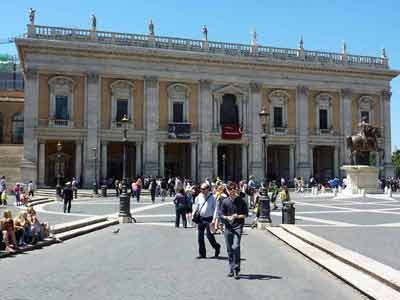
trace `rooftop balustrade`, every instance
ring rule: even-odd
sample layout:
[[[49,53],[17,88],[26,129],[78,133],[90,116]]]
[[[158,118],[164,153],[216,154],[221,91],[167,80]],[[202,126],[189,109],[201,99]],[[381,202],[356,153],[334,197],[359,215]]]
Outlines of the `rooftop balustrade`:
[[[282,48],[256,45],[250,45],[235,43],[230,43],[202,40],[189,39],[138,34],[121,33],[82,29],[55,27],[36,25],[28,25],[28,32],[26,37],[30,38],[50,40],[77,41],[140,47],[178,50],[185,51],[201,52],[231,56],[236,56],[255,57],[261,59],[281,61],[314,63],[372,68],[389,69],[388,59],[385,55],[379,57],[352,55],[345,53],[337,53],[299,49]]]

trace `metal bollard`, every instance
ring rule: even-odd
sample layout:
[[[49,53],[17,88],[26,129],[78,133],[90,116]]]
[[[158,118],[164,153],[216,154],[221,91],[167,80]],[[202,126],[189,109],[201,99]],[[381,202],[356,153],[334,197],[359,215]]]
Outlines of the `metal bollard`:
[[[288,202],[284,202],[282,210],[282,224],[295,224],[295,211],[294,202],[290,201],[286,201]]]
[[[101,196],[103,197],[107,197],[107,186],[106,185],[102,185],[101,188]]]

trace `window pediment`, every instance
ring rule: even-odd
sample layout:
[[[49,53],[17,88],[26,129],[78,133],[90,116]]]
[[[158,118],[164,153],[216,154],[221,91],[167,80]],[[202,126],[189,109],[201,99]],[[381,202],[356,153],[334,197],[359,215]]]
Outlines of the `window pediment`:
[[[270,103],[275,106],[286,106],[288,102],[289,98],[289,96],[287,92],[283,90],[276,90],[270,93],[268,98]]]
[[[56,76],[51,78],[48,82],[50,89],[51,93],[65,94],[69,94],[73,93],[73,88],[74,90],[75,83],[71,78],[63,76]]]
[[[361,97],[360,97],[358,102],[359,104],[360,109],[371,110],[375,102],[373,98],[369,96],[363,96]]]
[[[226,94],[243,95],[247,94],[247,91],[246,91],[239,87],[231,84],[224,86],[215,90],[214,89],[214,94],[222,95]]]
[[[168,85],[167,92],[169,97],[180,98],[189,98],[190,94],[190,89],[187,85],[179,83],[176,83],[169,86]]]

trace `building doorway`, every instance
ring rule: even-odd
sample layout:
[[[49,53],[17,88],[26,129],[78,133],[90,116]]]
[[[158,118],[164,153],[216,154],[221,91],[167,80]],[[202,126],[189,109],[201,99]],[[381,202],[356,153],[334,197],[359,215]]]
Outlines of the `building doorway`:
[[[334,147],[326,146],[316,146],[313,151],[313,176],[323,183],[334,177]]]
[[[229,180],[239,182],[242,178],[242,148],[240,144],[225,144],[218,146],[217,156],[218,164],[218,170],[217,175],[225,182]]]
[[[184,178],[191,178],[191,144],[187,143],[168,143],[164,145],[165,157],[165,166],[164,164],[165,171],[165,175],[167,178],[172,177],[176,177],[178,176]]]
[[[62,147],[61,155],[61,159],[58,161],[57,154],[57,145],[58,141],[50,141],[46,143],[45,153],[46,151],[45,174],[45,184],[52,187],[56,186],[57,182],[57,176],[59,172],[61,176],[60,181],[62,185],[69,181],[71,181],[74,176],[75,156],[75,141],[61,141]]]
[[[236,96],[232,94],[224,94],[222,98],[222,102],[220,106],[220,124],[223,125],[230,125],[235,124],[235,125],[239,124],[238,106],[237,105],[236,100]]]
[[[122,179],[123,173],[123,142],[110,142],[107,147],[107,179],[113,178],[113,180],[118,179]],[[127,178],[134,178],[136,175],[136,148],[134,143],[128,143],[127,148],[127,175],[126,173]]]
[[[290,173],[290,150],[288,146],[272,145],[268,146],[267,153],[267,176],[269,180],[276,180],[280,182],[281,178],[289,179]]]

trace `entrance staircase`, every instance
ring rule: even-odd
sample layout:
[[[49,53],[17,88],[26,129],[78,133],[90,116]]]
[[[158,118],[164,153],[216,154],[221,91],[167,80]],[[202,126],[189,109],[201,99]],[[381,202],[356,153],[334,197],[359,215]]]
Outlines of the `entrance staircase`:
[[[8,188],[14,187],[15,183],[21,181],[20,164],[23,156],[23,152],[24,146],[22,145],[14,145],[0,144],[0,176],[6,176],[6,180]]]

